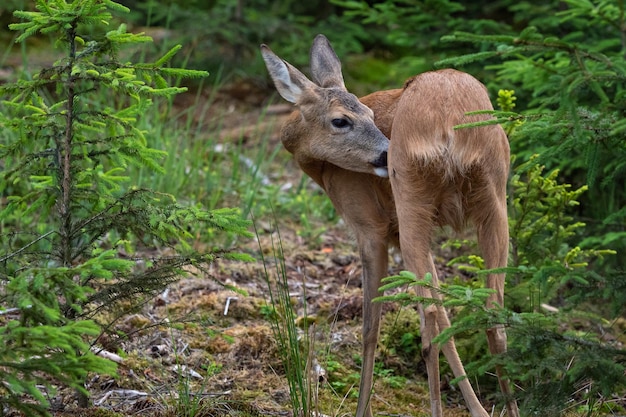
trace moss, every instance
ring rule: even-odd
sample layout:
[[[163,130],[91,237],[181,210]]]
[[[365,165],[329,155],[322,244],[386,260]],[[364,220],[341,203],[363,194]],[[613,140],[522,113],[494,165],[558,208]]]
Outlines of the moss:
[[[418,312],[413,307],[405,307],[395,312],[390,312],[384,316],[381,325],[381,344],[383,348],[384,355],[383,359],[388,367],[392,367],[399,370],[403,370],[404,374],[409,371],[408,377],[417,370],[422,359],[421,354],[421,343],[420,320]]]

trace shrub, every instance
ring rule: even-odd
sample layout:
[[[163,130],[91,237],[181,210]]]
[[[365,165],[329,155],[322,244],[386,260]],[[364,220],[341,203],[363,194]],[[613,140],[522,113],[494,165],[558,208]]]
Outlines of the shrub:
[[[130,165],[145,166],[158,173],[164,152],[147,146],[148,133],[135,128],[136,121],[151,104],[153,98],[169,97],[185,88],[168,86],[167,77],[202,77],[207,73],[167,67],[168,62],[180,47],[175,47],[153,63],[121,62],[119,52],[122,47],[151,41],[146,35],[126,33],[125,24],[107,32],[105,28],[112,20],[111,11],[128,12],[126,8],[110,0],[79,1],[37,0],[36,11],[16,11],[15,16],[23,21],[10,25],[11,29],[19,31],[18,43],[39,33],[51,36],[64,53],[58,61],[33,76],[26,74],[16,82],[1,87],[0,95],[7,98],[0,106],[0,160],[3,166],[0,183],[0,298],[3,328],[0,332],[1,384],[0,407],[11,406],[30,414],[46,414],[47,401],[53,390],[53,383],[61,382],[78,390],[81,405],[86,405],[87,397],[83,384],[87,372],[114,373],[114,365],[94,355],[91,348],[102,329],[95,321],[103,308],[112,311],[122,301],[132,308],[180,277],[182,266],[192,265],[201,269],[216,256],[239,256],[227,251],[199,253],[189,243],[193,228],[218,229],[245,235],[248,224],[235,210],[206,211],[200,207],[179,205],[173,196],[133,187],[125,173]],[[145,248],[176,248],[177,256],[152,256]],[[36,401],[21,401],[24,393]]]

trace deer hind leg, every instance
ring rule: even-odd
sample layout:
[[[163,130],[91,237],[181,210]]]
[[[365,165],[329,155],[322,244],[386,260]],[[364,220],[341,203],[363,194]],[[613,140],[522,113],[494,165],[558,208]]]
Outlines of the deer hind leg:
[[[434,226],[434,206],[428,202],[433,199],[428,184],[423,184],[419,177],[412,173],[399,168],[403,166],[400,154],[395,156],[398,165],[391,169],[391,182],[394,195],[402,198],[395,197],[400,235],[400,246],[406,268],[416,274],[417,279],[422,279],[426,273],[431,273],[433,287],[438,285],[437,273],[430,252],[431,239]],[[423,356],[427,366],[430,394],[432,416],[438,417],[442,415],[439,373],[439,346],[431,342],[442,329],[450,326],[445,308],[432,304],[427,306],[420,305]],[[487,417],[488,415],[481,406],[468,381],[464,379],[460,385],[470,411],[474,417]],[[465,372],[451,338],[442,348],[456,376],[464,376]],[[424,287],[416,286],[417,296],[427,298],[439,298],[438,294]]]
[[[454,374],[455,378],[464,378],[459,380],[458,385],[472,417],[488,417],[489,415],[482,406],[466,375],[462,362],[458,353],[453,339],[449,339],[441,348]],[[451,326],[445,309],[441,308],[442,311],[438,314],[440,330],[444,330]]]
[[[488,417],[488,414],[482,406],[466,375],[463,364],[457,351],[453,337],[446,342],[442,345],[441,349],[444,354],[453,373],[456,378],[461,378],[458,383],[459,388],[461,392],[472,417]],[[437,306],[437,324],[440,332],[450,327],[450,321],[445,308],[442,306]],[[430,265],[430,270],[436,271],[432,257],[429,257]],[[438,280],[433,273],[433,284],[438,287]],[[437,298],[440,298],[439,294],[435,293],[432,295]]]
[[[509,237],[506,205],[505,201],[494,203],[492,210],[483,212],[483,218],[477,224],[478,242],[488,269],[501,268],[507,266],[508,252],[508,241]],[[487,307],[492,308],[497,306],[504,307],[504,296],[505,274],[488,274],[486,286],[495,291],[487,300]],[[495,355],[505,353],[507,349],[507,335],[503,325],[498,325],[486,330],[490,353]],[[501,391],[505,398],[508,415],[512,417],[519,417],[519,411],[510,386],[502,368],[498,365],[496,372]]]
[[[439,333],[437,322],[438,311],[437,306],[431,304],[426,306],[420,303],[419,308],[421,323],[420,322],[422,346],[422,356],[426,363],[428,379],[431,408],[431,415],[434,417],[441,417],[443,413],[441,402],[439,359],[439,346],[431,342]]]
[[[427,273],[431,273],[433,286],[438,287],[438,278],[430,250],[432,232],[434,227],[432,206],[420,204],[420,201],[428,201],[428,193],[424,187],[419,187],[419,181],[399,181],[392,177],[392,185],[395,195],[403,196],[402,201],[397,201],[397,210],[400,234],[400,245],[406,268],[415,274],[419,280]],[[450,323],[444,307],[432,304],[427,306],[420,306],[422,337],[422,350],[427,367],[431,402],[432,416],[438,417],[442,415],[439,375],[439,346],[432,343],[433,338],[446,328],[450,327]],[[481,405],[469,381],[466,377],[458,383],[472,417],[489,417]],[[441,347],[456,377],[463,378],[466,374],[454,343],[454,339],[450,339]],[[417,285],[416,290],[418,296],[426,298],[441,298],[437,292]]]
[[[441,401],[439,357],[440,347],[432,341],[440,332],[438,321],[440,309],[436,304],[425,305],[420,303],[419,307],[422,350],[422,356],[426,364],[431,408],[431,416],[436,417],[443,417],[443,411]],[[437,275],[431,257],[429,249],[430,236],[429,225],[419,226],[419,222],[414,220],[403,226],[402,216],[399,214],[400,224],[400,243],[406,268],[415,274],[418,279],[424,278],[427,272],[432,274],[432,285],[437,286]],[[416,285],[415,290],[418,297],[426,299],[436,298],[437,294],[432,292],[429,288]]]
[[[438,417],[443,415],[441,403],[439,357],[440,345],[433,343],[433,339],[444,329],[450,327],[450,322],[444,307],[436,304],[420,305],[420,309],[422,344],[422,354],[427,366],[431,405],[431,416]],[[430,272],[432,276],[432,284],[436,289],[439,285],[436,271],[429,248],[430,239],[419,238],[417,242],[406,243],[407,250],[403,249],[404,260],[409,270],[415,272],[418,278],[423,277],[426,273]],[[488,417],[488,414],[481,405],[468,379],[464,378],[458,383],[472,417]],[[464,368],[455,346],[453,337],[440,347],[457,379],[466,376]],[[435,291],[417,285],[416,290],[418,297],[436,299],[440,299],[440,295]],[[408,231],[401,226],[401,246],[403,241],[402,234]],[[425,235],[430,237],[430,232]]]
[[[431,341],[444,329],[450,327],[450,322],[444,307],[433,304],[426,306],[420,305],[421,330],[422,334],[422,354],[427,366],[431,404],[431,413],[433,417],[442,415],[439,361],[439,346]],[[488,417],[488,414],[481,405],[468,379],[464,377],[458,384],[472,417]],[[440,346],[456,378],[462,378],[466,375],[462,362],[458,354],[453,338]],[[418,286],[417,292],[420,297],[440,299],[439,293]],[[428,255],[433,286],[438,287],[438,280],[432,257]]]

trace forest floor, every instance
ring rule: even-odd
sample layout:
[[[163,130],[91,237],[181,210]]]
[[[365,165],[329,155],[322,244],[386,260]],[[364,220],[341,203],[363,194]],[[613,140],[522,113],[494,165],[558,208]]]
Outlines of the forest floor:
[[[300,323],[310,324],[309,359],[320,366],[310,379],[311,390],[316,398],[313,404],[321,415],[338,416],[354,415],[359,381],[362,319],[361,268],[354,241],[343,223],[315,226],[322,230],[313,244],[299,234],[300,225],[281,222],[279,229],[271,224],[275,219],[256,219],[257,238],[239,240],[237,250],[255,256],[255,262],[242,262],[219,259],[212,264],[208,275],[192,270],[157,297],[149,300],[142,309],[119,317],[106,335],[100,337],[94,349],[118,362],[118,376],[89,375],[86,387],[93,406],[78,409],[75,392],[59,385],[56,395],[50,399],[52,415],[57,417],[160,416],[292,416],[288,383],[270,318],[272,313],[268,279],[275,280],[277,273],[277,243],[284,254],[284,269],[289,281],[289,292]],[[291,109],[290,105],[277,105],[266,111],[268,91],[247,82],[221,88],[208,117],[220,120],[220,137],[225,143],[239,141],[249,148],[256,147],[262,135],[270,134],[271,147],[280,147],[279,128]],[[383,346],[379,349],[372,406],[378,416],[429,416],[429,400],[425,372],[416,340],[401,354]],[[416,309],[409,307],[400,315],[398,306],[385,304],[382,341],[390,328],[404,327],[387,337],[417,336],[419,330]],[[443,384],[447,416],[467,416],[459,394],[448,382],[452,376],[444,373]],[[297,185],[303,175],[282,148],[287,163],[281,177],[272,176],[272,181]],[[9,81],[23,60],[16,50],[0,69],[0,82]],[[43,47],[41,53],[29,54],[29,64],[34,68],[49,65],[53,58]],[[195,92],[177,96],[175,106],[183,110],[195,104]],[[22,414],[0,409],[0,414],[10,416]],[[234,292],[222,284],[239,289]]]
[[[323,230],[313,245],[298,234],[299,224],[281,223],[278,231],[267,219],[257,219],[257,238],[240,241],[238,249],[256,257],[254,263],[216,259],[207,276],[192,271],[138,311],[118,319],[110,336],[100,338],[98,347],[122,357],[116,378],[92,375],[87,386],[94,408],[77,410],[73,392],[63,391],[52,401],[56,416],[102,416],[108,410],[124,416],[292,416],[288,384],[270,317],[272,312],[267,276],[273,281],[277,274],[276,251],[282,250],[290,295],[300,323],[310,324],[309,359],[320,366],[309,380],[320,415],[345,416],[354,415],[359,380],[362,318],[361,266],[352,237],[343,223],[322,226]],[[429,399],[424,366],[418,354],[419,321],[415,306],[403,308],[389,303],[384,305],[384,318],[372,406],[377,416],[429,416]],[[214,117],[221,117],[223,141],[245,136],[245,146],[254,147],[259,128],[258,121],[265,100],[253,86],[240,85],[220,92],[224,100],[217,99]],[[453,377],[444,372],[443,385],[447,416],[467,416],[459,392],[447,382]],[[279,128],[290,107],[278,104],[265,116],[263,129],[270,131],[272,146],[279,146]],[[291,162],[282,177],[272,180],[296,184],[302,174]],[[401,353],[396,351],[402,337],[409,337]],[[177,98],[177,105],[183,108],[190,95]],[[219,283],[235,287],[242,292],[231,291]],[[399,268],[390,254],[391,264]]]
[[[313,242],[301,236],[299,224],[279,221],[279,228],[273,226],[274,219],[256,219],[257,238],[238,240],[237,250],[253,255],[255,262],[243,262],[218,259],[210,266],[208,274],[191,270],[157,297],[149,300],[142,308],[118,319],[109,333],[98,340],[97,350],[119,360],[117,377],[90,375],[86,386],[93,406],[87,409],[77,409],[74,392],[62,388],[51,401],[53,416],[60,417],[154,416],[158,417],[255,416],[289,416],[293,415],[288,384],[271,317],[276,315],[271,299],[269,280],[274,282],[282,266],[288,279],[288,291],[301,329],[309,327],[310,342],[304,347],[305,331],[300,333],[301,349],[309,353],[310,362],[320,366],[309,377],[314,407],[322,416],[354,416],[359,379],[362,323],[361,266],[352,236],[344,223],[316,225],[321,231]],[[380,343],[378,348],[374,393],[371,402],[375,416],[429,416],[429,400],[425,368],[419,354],[419,323],[416,307],[385,303]],[[278,104],[266,112],[267,92],[250,83],[225,87],[219,94],[211,117],[221,119],[221,138],[224,142],[241,140],[248,149],[257,146],[261,136],[269,134],[271,147],[280,147],[279,129],[290,107]],[[445,365],[442,369],[442,390],[446,417],[460,417],[469,415]],[[456,254],[435,244],[439,276],[464,278],[463,273],[445,265]],[[271,180],[281,184],[297,184],[303,175],[282,148],[286,162],[281,177],[272,176]],[[489,387],[475,386],[484,405],[491,409],[495,382],[492,376]],[[195,94],[179,96],[175,105],[181,108],[193,105]],[[391,274],[401,269],[394,254],[390,254]],[[282,251],[284,262],[276,261]]]

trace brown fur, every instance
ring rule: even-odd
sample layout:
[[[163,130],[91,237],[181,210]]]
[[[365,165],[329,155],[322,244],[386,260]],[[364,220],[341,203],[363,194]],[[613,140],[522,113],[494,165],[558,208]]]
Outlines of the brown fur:
[[[506,212],[506,184],[509,167],[509,144],[502,128],[496,125],[455,130],[454,125],[482,120],[488,116],[467,116],[466,112],[492,109],[485,87],[470,75],[454,70],[443,70],[421,74],[408,80],[402,89],[375,92],[359,100],[373,112],[373,116],[345,92],[339,61],[326,39],[320,35],[315,39],[311,54],[314,83],[263,46],[261,51],[280,94],[298,107],[282,128],[282,141],[304,172],[323,188],[342,217],[355,233],[363,266],[363,360],[357,417],[371,417],[370,399],[375,350],[378,338],[381,305],[370,301],[379,294],[380,280],[387,275],[389,246],[399,244],[406,267],[420,278],[430,272],[435,287],[439,283],[429,247],[435,227],[448,225],[459,231],[469,222],[476,226],[479,244],[488,269],[506,266],[508,247],[508,230]],[[428,371],[432,416],[442,416],[439,381],[439,347],[443,351],[454,373],[472,416],[487,417],[466,377],[453,340],[439,346],[431,343],[432,339],[450,324],[445,309],[432,304],[420,306],[423,353]],[[504,274],[492,274],[487,279],[487,286],[495,291],[488,301],[488,306],[503,305]],[[506,351],[506,336],[501,326],[487,331],[490,350],[493,354]],[[332,126],[331,120],[344,116],[353,122],[353,128],[339,131]],[[375,176],[383,171],[373,168],[388,152],[388,179]],[[418,296],[437,299],[440,295],[424,287],[417,287]],[[507,406],[510,417],[518,417],[517,404],[508,398]],[[510,396],[509,385],[497,369],[503,394]],[[379,133],[391,139],[388,143]]]

